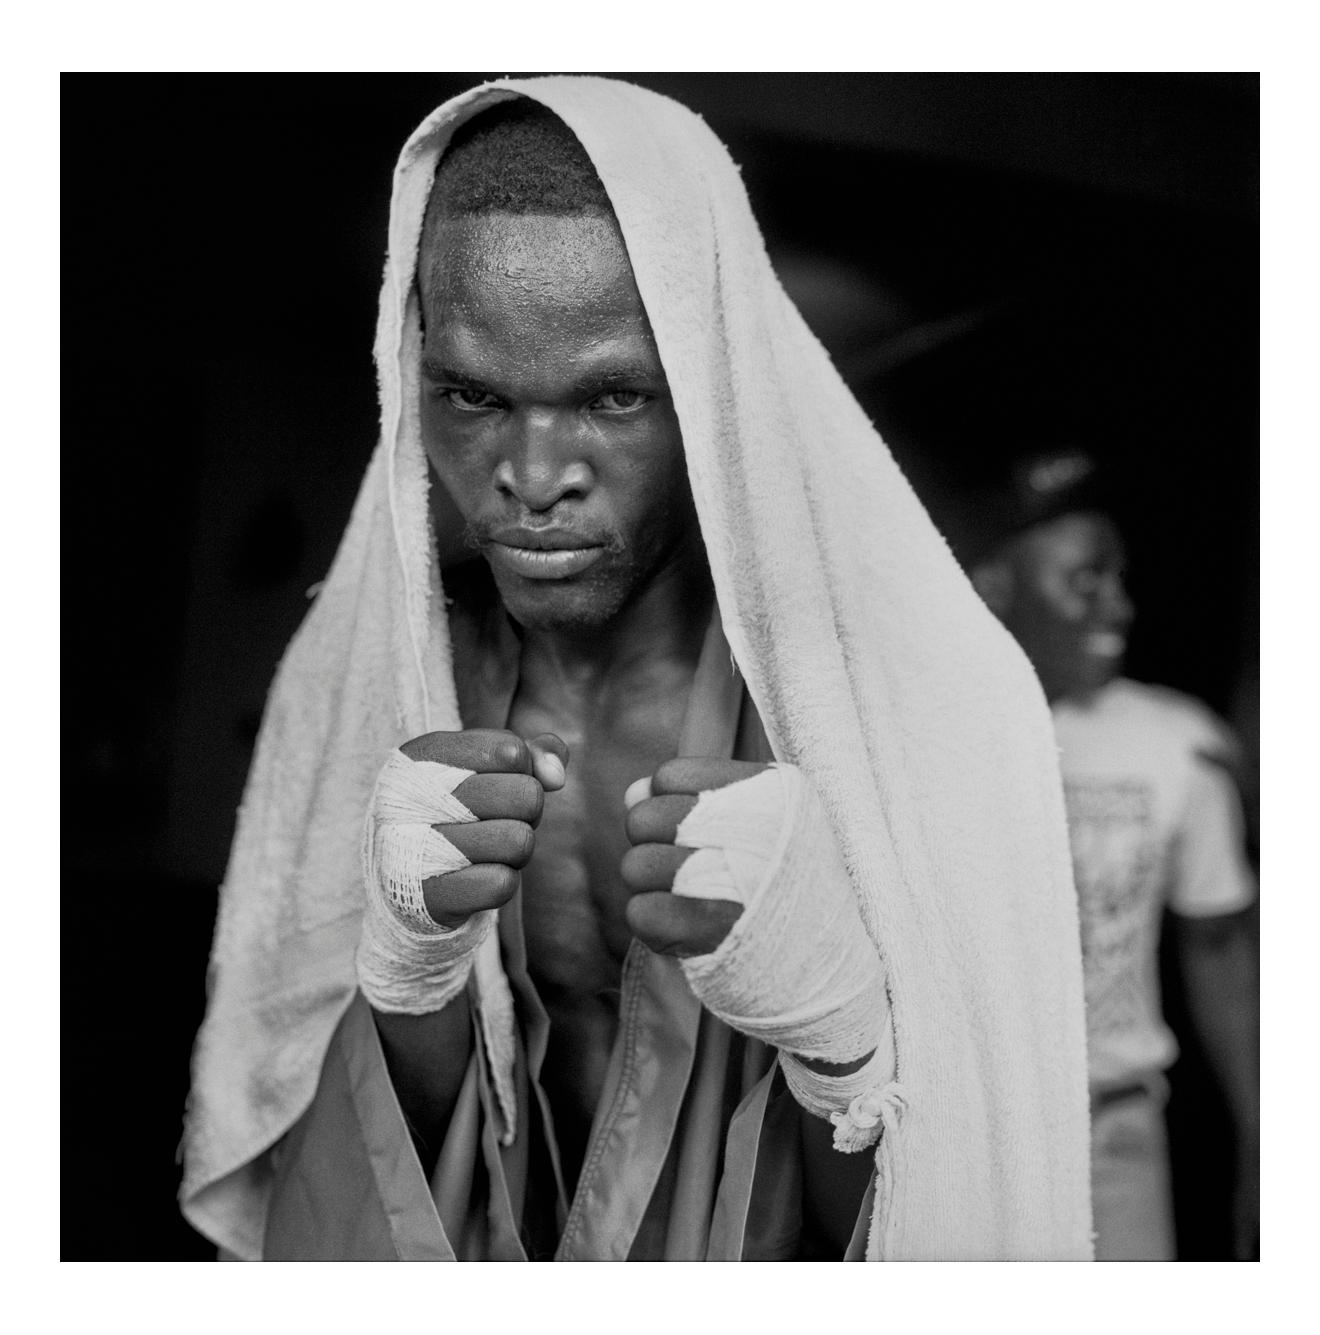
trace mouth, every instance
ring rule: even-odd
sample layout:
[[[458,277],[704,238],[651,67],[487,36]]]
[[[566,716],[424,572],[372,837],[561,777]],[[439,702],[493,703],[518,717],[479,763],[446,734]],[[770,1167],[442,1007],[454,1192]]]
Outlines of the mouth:
[[[1118,631],[1097,631],[1089,634],[1084,641],[1084,646],[1087,653],[1098,658],[1115,659],[1122,656],[1126,648],[1126,636]]]
[[[544,530],[506,529],[492,535],[481,544],[493,566],[506,572],[533,580],[557,580],[569,578],[580,573],[596,562],[606,550],[605,544],[587,542],[582,536],[558,530]]]

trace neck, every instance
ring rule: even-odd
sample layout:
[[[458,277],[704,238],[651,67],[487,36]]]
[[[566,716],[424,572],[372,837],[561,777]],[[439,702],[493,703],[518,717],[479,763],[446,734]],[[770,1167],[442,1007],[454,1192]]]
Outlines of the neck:
[[[1063,684],[1046,682],[1042,678],[1042,683],[1048,704],[1052,707],[1061,703],[1085,708],[1113,680],[1112,676],[1102,678],[1082,681],[1071,681]]]

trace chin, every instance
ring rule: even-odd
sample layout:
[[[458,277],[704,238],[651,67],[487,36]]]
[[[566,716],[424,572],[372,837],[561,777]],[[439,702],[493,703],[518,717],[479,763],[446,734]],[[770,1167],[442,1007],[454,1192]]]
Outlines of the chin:
[[[1107,685],[1121,674],[1124,665],[1122,657],[1110,656],[1101,657],[1097,656],[1089,660],[1086,666],[1086,674],[1096,690]]]
[[[602,629],[610,624],[619,614],[627,600],[626,590],[596,582],[508,580],[497,578],[500,595],[508,614],[524,628],[541,632],[574,634]]]
[[[1075,697],[1088,697],[1097,693],[1112,682],[1120,674],[1121,662],[1112,658],[1102,660],[1091,660],[1074,665],[1067,677],[1067,689],[1062,693]]]

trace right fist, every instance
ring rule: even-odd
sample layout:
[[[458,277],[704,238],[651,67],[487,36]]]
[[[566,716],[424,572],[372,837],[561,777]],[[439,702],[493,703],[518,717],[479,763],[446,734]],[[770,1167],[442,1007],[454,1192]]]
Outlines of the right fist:
[[[412,761],[431,761],[475,772],[453,789],[453,795],[476,817],[472,822],[437,823],[432,826],[473,865],[424,880],[421,889],[428,914],[440,927],[458,928],[475,913],[504,905],[518,889],[519,871],[531,858],[545,793],[563,788],[569,752],[565,742],[549,732],[527,741],[505,730],[478,729],[425,734],[405,743],[398,749]]]

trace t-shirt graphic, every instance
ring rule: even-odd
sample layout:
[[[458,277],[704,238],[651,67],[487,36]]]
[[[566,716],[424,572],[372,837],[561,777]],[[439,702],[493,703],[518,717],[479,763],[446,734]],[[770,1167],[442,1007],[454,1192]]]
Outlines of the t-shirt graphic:
[[[1149,996],[1142,963],[1156,947],[1162,873],[1151,786],[1138,780],[1078,780],[1065,783],[1075,878],[1079,899],[1088,1032],[1090,1047],[1108,1047],[1128,1033],[1150,1025]]]
[[[1205,759],[1224,755],[1233,744],[1222,724],[1194,700],[1171,691],[1119,679],[1085,705],[1062,703],[1055,710],[1081,928],[1091,1082],[1098,1088],[1121,1086],[1168,1067],[1176,1055],[1176,1044],[1162,1017],[1156,956],[1164,907],[1192,916],[1236,911],[1254,899],[1254,877],[1245,862],[1239,802],[1224,767]]]

